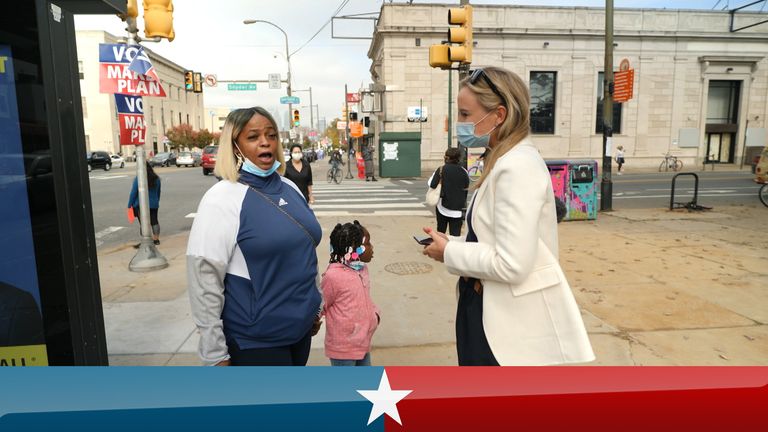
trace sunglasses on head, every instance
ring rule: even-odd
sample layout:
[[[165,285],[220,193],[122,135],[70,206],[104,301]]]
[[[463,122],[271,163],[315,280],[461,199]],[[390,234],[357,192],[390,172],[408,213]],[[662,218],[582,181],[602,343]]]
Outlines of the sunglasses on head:
[[[482,78],[489,87],[502,101],[502,105],[506,106],[506,100],[496,86],[484,71],[481,67],[470,72],[469,78],[468,80],[470,84],[474,85]]]

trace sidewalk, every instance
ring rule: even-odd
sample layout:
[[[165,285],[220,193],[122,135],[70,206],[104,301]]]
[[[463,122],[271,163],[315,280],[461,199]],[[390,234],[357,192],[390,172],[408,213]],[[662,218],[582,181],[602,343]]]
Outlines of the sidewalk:
[[[765,229],[768,211],[756,201],[755,206],[721,207],[707,213],[669,212],[665,210],[628,210],[599,215],[598,221],[571,222],[560,224],[560,260],[581,308],[597,358],[593,365],[768,365],[768,272]],[[456,365],[454,333],[455,304],[455,277],[447,273],[443,265],[427,259],[410,236],[420,233],[421,227],[435,224],[432,217],[357,217],[371,232],[375,253],[371,268],[374,300],[382,310],[382,323],[374,338],[373,365]],[[185,249],[187,233],[163,239],[160,249],[170,262],[169,268],[148,274],[130,273],[126,266],[135,251],[129,246],[104,251],[98,255],[110,365],[198,365],[196,350],[198,337],[190,316],[186,287]],[[317,249],[321,271],[327,266],[328,234],[339,218],[321,217],[324,239]],[[329,365],[323,353],[323,329],[314,339],[309,365]]]

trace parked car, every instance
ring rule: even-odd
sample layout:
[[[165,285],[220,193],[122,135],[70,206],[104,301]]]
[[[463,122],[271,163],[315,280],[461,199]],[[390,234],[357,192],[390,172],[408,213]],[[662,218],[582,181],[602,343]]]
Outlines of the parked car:
[[[114,154],[112,155],[111,156],[111,160],[112,164],[120,168],[124,168],[125,166],[125,161],[123,157],[119,155],[115,154]]]
[[[163,152],[157,154],[148,161],[152,167],[160,166],[164,167],[168,167],[176,163],[176,157],[175,153]]]
[[[86,156],[88,167],[88,172],[96,168],[101,168],[108,172],[111,169],[112,163],[110,155],[105,151],[96,151],[92,152],[87,152]]]
[[[203,175],[208,175],[212,173],[215,167],[216,160],[216,156],[218,151],[218,146],[211,145],[204,148],[201,161],[202,171],[203,169]]]
[[[198,166],[198,161],[196,160],[191,152],[181,152],[176,159],[175,163],[176,167],[180,167],[183,165],[189,167],[194,167]]]

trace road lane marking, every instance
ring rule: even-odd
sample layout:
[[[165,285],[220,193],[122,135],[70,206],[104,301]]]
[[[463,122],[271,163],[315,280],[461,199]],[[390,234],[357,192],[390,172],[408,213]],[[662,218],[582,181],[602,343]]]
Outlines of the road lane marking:
[[[111,226],[107,228],[96,233],[95,236],[96,239],[100,239],[105,236],[118,231],[126,227],[118,226]]]

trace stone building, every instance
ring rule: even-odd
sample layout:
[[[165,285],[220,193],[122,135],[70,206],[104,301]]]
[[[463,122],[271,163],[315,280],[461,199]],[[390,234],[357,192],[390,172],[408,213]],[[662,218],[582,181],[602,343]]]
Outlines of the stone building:
[[[101,43],[118,44],[118,37],[103,31],[77,31],[76,36],[86,147],[88,151],[103,150],[113,153],[121,152],[130,157],[134,150],[132,146],[119,146],[119,128],[115,103],[113,95],[99,92],[99,52],[98,45]],[[166,92],[167,98],[143,97],[144,113],[147,126],[146,137],[147,151],[162,152],[168,149],[164,143],[165,131],[177,125],[184,123],[189,124],[196,130],[205,128],[207,112],[204,108],[203,93],[187,92],[184,87],[184,76],[185,68],[153,52],[145,46],[147,52]]]
[[[739,164],[743,157],[766,144],[765,123],[768,116],[768,23],[731,33],[729,12],[703,10],[615,9],[615,71],[623,58],[635,69],[634,99],[615,107],[614,146],[624,145],[628,167],[658,166],[668,151],[679,157],[688,166],[701,166],[705,162]],[[472,67],[501,66],[518,73],[530,86],[532,97],[532,129],[534,141],[545,158],[600,158],[602,150],[601,112],[604,53],[604,12],[603,8],[474,5],[474,47]],[[428,67],[429,46],[446,39],[448,8],[457,6],[441,4],[383,4],[368,53],[374,90],[381,91],[381,111],[376,114],[376,133],[397,131],[422,132],[422,171],[437,167],[448,144],[448,72]],[[421,105],[429,110],[427,123],[407,122],[408,110]],[[766,14],[737,13],[735,28],[766,19]],[[454,70],[452,78],[452,109],[455,122],[458,75]]]

